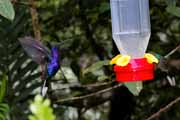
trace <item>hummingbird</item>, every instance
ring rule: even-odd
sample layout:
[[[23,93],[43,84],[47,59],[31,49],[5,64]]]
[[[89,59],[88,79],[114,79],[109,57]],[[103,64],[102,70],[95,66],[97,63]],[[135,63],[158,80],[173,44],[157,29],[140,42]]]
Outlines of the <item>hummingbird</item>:
[[[169,56],[168,55],[164,56],[161,55],[157,53],[153,52],[151,52],[159,61],[159,62],[156,67],[156,69],[158,69],[165,73],[166,75],[166,79],[169,83],[171,86],[175,86],[176,84],[175,77],[171,74],[169,70],[170,68],[167,66],[171,66],[169,62],[170,62],[169,57],[168,59]]]
[[[42,75],[43,83],[41,87],[41,91],[40,91],[42,96],[46,96],[45,95],[47,91],[48,87],[46,87],[46,81],[50,79],[57,73],[59,69],[61,70],[62,73],[64,78],[66,78],[65,77],[61,69],[60,68],[60,65],[59,58],[60,60],[59,51],[59,47],[56,45],[51,47],[51,50],[50,50],[39,41],[33,38],[33,37],[28,36],[26,37],[20,38],[18,39],[23,48],[28,55],[29,56],[31,57],[33,61],[42,66]]]

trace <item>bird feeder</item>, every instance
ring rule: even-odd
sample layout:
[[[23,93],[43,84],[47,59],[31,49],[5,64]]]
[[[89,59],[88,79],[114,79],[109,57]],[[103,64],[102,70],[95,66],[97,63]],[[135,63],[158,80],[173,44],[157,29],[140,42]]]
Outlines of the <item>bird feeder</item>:
[[[157,62],[156,58],[151,54],[145,54],[149,40],[151,32],[150,31],[150,25],[149,4],[149,0],[110,0],[111,11],[112,25],[112,33],[113,39],[121,55],[119,55],[113,60],[116,61],[116,60],[121,63],[119,65],[119,63],[114,66],[114,71],[116,75],[116,80],[120,82],[126,82],[148,80],[153,79],[154,75],[153,70],[154,72],[154,63],[153,59]]]

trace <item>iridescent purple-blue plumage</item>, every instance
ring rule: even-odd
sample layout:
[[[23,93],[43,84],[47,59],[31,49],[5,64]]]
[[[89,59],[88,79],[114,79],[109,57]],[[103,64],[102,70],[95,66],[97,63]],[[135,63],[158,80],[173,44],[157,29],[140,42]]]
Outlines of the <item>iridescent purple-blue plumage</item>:
[[[49,77],[51,77],[55,75],[59,69],[60,68],[59,59],[59,51],[58,47],[52,47],[51,52],[51,58],[47,66],[47,73]]]

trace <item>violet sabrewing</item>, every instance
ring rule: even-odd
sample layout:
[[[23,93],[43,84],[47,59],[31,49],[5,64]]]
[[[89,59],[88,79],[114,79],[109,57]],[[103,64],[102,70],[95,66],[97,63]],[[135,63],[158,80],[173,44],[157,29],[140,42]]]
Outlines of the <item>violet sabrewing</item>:
[[[45,90],[45,88],[47,89],[46,85],[46,81],[52,77],[56,74],[60,67],[59,58],[59,50],[58,46],[53,46],[50,53],[49,49],[45,46],[39,41],[34,39],[35,38],[29,37],[25,37],[23,38],[19,38],[19,40],[22,46],[26,52],[32,59],[32,60],[41,65],[44,66],[45,70],[42,71],[46,72],[41,75],[43,75],[42,77],[44,81],[43,82],[41,89],[41,94],[44,96],[47,90]]]

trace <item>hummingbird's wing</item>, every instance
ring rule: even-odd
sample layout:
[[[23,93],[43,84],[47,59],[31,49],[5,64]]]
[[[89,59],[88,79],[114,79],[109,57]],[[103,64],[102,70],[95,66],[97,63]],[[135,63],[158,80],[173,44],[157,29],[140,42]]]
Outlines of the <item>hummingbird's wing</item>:
[[[43,64],[47,62],[47,60],[51,59],[50,51],[40,42],[31,37],[25,37],[17,39],[19,40],[22,46],[26,52],[32,59],[34,61],[39,64]]]

